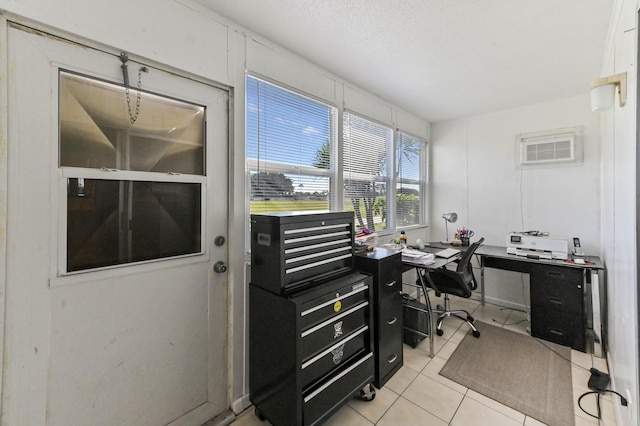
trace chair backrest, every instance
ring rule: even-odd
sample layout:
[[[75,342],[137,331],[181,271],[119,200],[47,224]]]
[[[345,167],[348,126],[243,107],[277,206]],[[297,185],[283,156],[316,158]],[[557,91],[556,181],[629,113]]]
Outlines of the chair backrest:
[[[445,268],[439,268],[431,271],[425,275],[428,285],[438,293],[443,293],[452,294],[462,297],[470,297],[472,290],[477,289],[477,282],[474,276],[471,261],[473,254],[483,242],[485,238],[481,238],[480,240],[472,244],[464,253],[459,261],[455,271]]]
[[[483,244],[484,238],[481,239],[472,244],[463,254],[461,258],[458,263],[456,270],[458,272],[463,272],[469,270],[471,267],[471,260],[473,255],[479,246]]]
[[[481,239],[472,244],[463,254],[457,265],[456,272],[463,273],[463,280],[468,283],[471,290],[477,289],[478,283],[473,272],[473,267],[471,262],[473,255],[479,246],[483,244],[484,238]]]

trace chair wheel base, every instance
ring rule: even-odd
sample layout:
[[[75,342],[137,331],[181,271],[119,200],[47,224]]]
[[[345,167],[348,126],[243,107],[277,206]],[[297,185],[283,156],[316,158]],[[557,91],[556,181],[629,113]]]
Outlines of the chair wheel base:
[[[444,333],[444,331],[440,329],[438,329],[437,328],[436,333],[438,336],[442,336]]]
[[[476,330],[475,329],[472,333],[474,337],[479,338],[480,336],[480,332]]]

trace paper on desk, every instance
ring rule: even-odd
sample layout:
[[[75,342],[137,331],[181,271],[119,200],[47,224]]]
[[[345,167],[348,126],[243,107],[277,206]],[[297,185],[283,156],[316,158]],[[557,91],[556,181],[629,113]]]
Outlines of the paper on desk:
[[[427,253],[420,251],[406,248],[402,250],[402,260],[406,262],[418,264],[427,265],[435,263],[435,255],[431,253]]]

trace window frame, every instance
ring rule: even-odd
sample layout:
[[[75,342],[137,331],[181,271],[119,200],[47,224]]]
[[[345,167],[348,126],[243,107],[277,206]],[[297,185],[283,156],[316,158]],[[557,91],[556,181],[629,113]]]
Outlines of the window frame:
[[[245,85],[245,165],[246,187],[246,211],[247,215],[251,214],[251,203],[252,199],[251,180],[252,172],[260,173],[259,164],[267,165],[268,172],[324,178],[329,179],[329,190],[328,199],[329,211],[335,211],[341,208],[340,201],[336,196],[336,191],[339,171],[338,159],[336,155],[339,144],[339,137],[341,130],[340,118],[341,112],[337,105],[281,83],[252,72],[247,72],[244,79]],[[330,165],[327,169],[311,166],[290,164],[270,160],[250,158],[248,151],[248,131],[249,123],[247,111],[249,104],[248,99],[249,95],[248,82],[250,78],[290,93],[294,96],[307,99],[312,102],[333,109],[333,122],[330,128],[330,146],[331,158]]]
[[[420,143],[420,152],[419,179],[399,178],[395,166],[398,162],[397,158],[394,167],[394,191],[397,192],[397,188],[398,184],[404,182],[411,185],[418,185],[420,189],[419,201],[421,209],[419,223],[397,227],[400,229],[414,229],[428,226],[427,220],[428,196],[428,185],[429,181],[428,176],[429,166],[429,139],[420,137],[403,130],[396,129],[394,141],[394,155],[398,156],[398,146],[400,137],[403,135],[412,139]],[[397,200],[397,193],[394,194],[394,200]],[[393,219],[396,220],[396,215]]]
[[[58,249],[56,279],[52,281],[58,283],[61,279],[86,274],[95,274],[99,276],[107,270],[111,273],[115,270],[129,271],[142,265],[152,264],[162,262],[184,263],[186,259],[200,259],[207,254],[207,231],[206,227],[207,211],[207,136],[205,130],[202,136],[203,140],[202,155],[203,159],[202,174],[189,174],[118,169],[65,166],[61,165],[60,153],[61,141],[61,120],[62,108],[60,104],[61,94],[60,82],[62,74],[66,73],[122,88],[122,84],[84,73],[65,68],[58,68],[56,72],[57,80],[57,98],[55,102],[57,113],[55,123],[58,137],[56,141],[57,153],[55,165],[57,180],[56,189],[58,205]],[[67,183],[69,179],[81,179],[108,180],[122,182],[156,182],[200,184],[200,221],[199,250],[195,252],[121,263],[70,271],[68,269],[68,244],[67,240],[69,228],[68,219],[68,194]],[[202,106],[205,119],[203,125],[206,126],[207,106],[146,90],[140,91],[164,99]],[[132,272],[121,272],[126,274]]]
[[[393,232],[395,228],[395,220],[389,220],[395,217],[395,203],[389,205],[388,201],[390,198],[395,200],[394,196],[393,181],[395,158],[395,130],[393,126],[373,119],[350,109],[344,109],[342,112],[341,123],[343,123],[342,132],[339,139],[340,146],[338,147],[341,153],[341,163],[339,167],[339,172],[341,175],[342,188],[341,198],[343,210],[345,206],[345,182],[349,179],[345,179],[344,156],[345,141],[344,136],[345,132],[344,127],[345,115],[348,114],[377,126],[383,127],[387,129],[391,132],[390,138],[386,141],[384,149],[387,155],[385,162],[385,171],[386,175],[370,175],[373,182],[382,182],[386,185],[387,215],[386,229],[380,231],[376,231],[384,234]]]
[[[350,108],[338,107],[332,103],[309,94],[280,82],[263,76],[253,72],[246,72],[245,77],[245,88],[247,93],[247,78],[257,79],[298,96],[308,98],[312,101],[332,107],[337,108],[336,116],[337,125],[335,130],[336,139],[331,148],[331,166],[328,170],[312,167],[303,168],[304,174],[330,178],[329,211],[344,211],[345,203],[345,187],[344,158],[344,114],[351,114],[361,119],[390,129],[391,137],[385,148],[387,152],[386,167],[386,176],[380,175],[372,176],[375,182],[383,181],[387,187],[387,200],[392,199],[393,203],[387,203],[387,229],[375,232],[385,235],[393,234],[401,229],[406,230],[424,228],[428,226],[429,166],[429,138],[419,136],[398,128],[394,125],[377,120]],[[396,219],[397,207],[397,185],[402,182],[420,186],[420,221],[416,224],[399,226]],[[398,141],[401,134],[419,142],[421,149],[419,170],[420,174],[419,179],[409,179],[399,178],[396,170]],[[251,193],[251,171],[258,171],[254,159],[250,159],[246,150],[245,161],[246,191],[247,195],[245,212],[248,218],[250,213]],[[301,167],[275,162],[268,162],[271,171],[280,173],[301,174]],[[245,114],[247,114],[248,102],[245,102]],[[245,149],[247,149],[248,137],[245,137]],[[248,119],[245,119],[245,128],[248,127]]]

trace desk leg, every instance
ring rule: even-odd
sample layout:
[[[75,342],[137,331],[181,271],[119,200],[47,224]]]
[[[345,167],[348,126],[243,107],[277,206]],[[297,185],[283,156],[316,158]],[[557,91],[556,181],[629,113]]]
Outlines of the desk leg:
[[[600,299],[601,295],[600,290],[599,274],[597,270],[590,270],[591,286],[592,313],[593,353],[596,357],[604,358],[603,334],[601,316],[601,304]]]
[[[485,261],[485,257],[484,256],[480,256],[480,276],[481,298],[481,305],[485,305],[485,269],[484,265]]]
[[[416,267],[416,271],[420,282],[425,299],[425,304],[427,308],[428,313],[429,329],[429,355],[432,359],[434,356],[434,339],[435,321],[433,317],[433,312],[430,303],[427,286],[426,285],[423,274],[421,272],[422,268]]]

